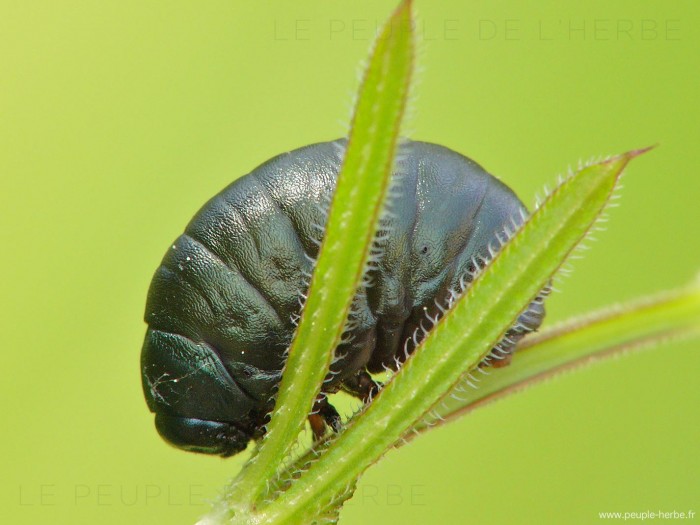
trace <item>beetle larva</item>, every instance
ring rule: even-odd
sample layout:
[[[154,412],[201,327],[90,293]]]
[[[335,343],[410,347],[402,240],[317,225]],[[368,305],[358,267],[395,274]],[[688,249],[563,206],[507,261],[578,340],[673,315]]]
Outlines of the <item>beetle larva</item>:
[[[150,285],[145,317],[148,326],[141,359],[143,386],[149,408],[156,414],[156,428],[167,441],[183,449],[227,456],[244,449],[250,440],[262,436],[300,308],[300,293],[305,292],[325,219],[324,204],[330,200],[347,142],[343,139],[308,146],[277,156],[228,186],[204,205],[167,252]],[[338,350],[322,392],[327,394],[342,389],[366,401],[378,390],[370,374],[398,367],[424,335],[427,320],[439,316],[443,304],[466,284],[480,262],[489,259],[489,245],[526,212],[522,203],[510,189],[471,160],[445,147],[424,142],[404,141],[397,158],[391,212],[385,217],[379,257],[369,272],[369,286],[355,297],[350,337]],[[540,297],[532,303],[498,348],[506,363],[517,341],[527,332],[538,328],[545,314]],[[335,428],[339,417],[323,395],[317,403],[318,413]]]

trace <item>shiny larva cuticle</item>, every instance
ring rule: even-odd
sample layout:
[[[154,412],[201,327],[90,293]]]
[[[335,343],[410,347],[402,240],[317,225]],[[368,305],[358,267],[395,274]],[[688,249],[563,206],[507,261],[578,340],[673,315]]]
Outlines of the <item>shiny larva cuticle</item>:
[[[307,146],[275,157],[225,188],[202,207],[167,252],[155,273],[149,290],[145,316],[148,327],[142,351],[141,366],[144,393],[160,434],[170,443],[183,449],[227,456],[244,449],[250,441],[263,435],[285,358],[320,243],[323,227],[346,143],[343,139]],[[355,297],[347,340],[339,347],[322,392],[326,394],[342,389],[368,402],[378,387],[369,374],[399,367],[445,307],[464,288],[498,242],[527,211],[514,192],[473,161],[441,145],[403,140],[395,167],[388,212],[384,215],[363,291]],[[545,311],[538,297],[493,352],[506,364],[519,338],[540,326]],[[323,396],[316,409],[326,422],[337,428],[339,418]]]

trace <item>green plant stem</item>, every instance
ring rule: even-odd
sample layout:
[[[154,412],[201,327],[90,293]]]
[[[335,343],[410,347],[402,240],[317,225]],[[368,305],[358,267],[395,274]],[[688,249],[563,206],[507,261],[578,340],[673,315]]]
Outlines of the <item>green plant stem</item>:
[[[632,152],[585,168],[561,184],[506,245],[460,299],[433,328],[413,355],[367,408],[328,448],[281,496],[260,511],[265,523],[301,523],[307,521],[358,478],[364,470],[404,436],[445,393],[455,386],[464,372],[477,365],[539,292],[590,228],[604,208],[626,163],[640,152]]]
[[[414,428],[414,432],[406,436],[407,441],[434,428],[442,426],[482,407],[556,376],[570,369],[582,367],[628,352],[651,347],[670,341],[700,338],[700,282],[680,289],[642,298],[626,304],[607,308],[583,317],[572,319],[528,337],[519,344],[515,359],[509,367],[491,370],[480,380],[476,389],[463,390],[453,396],[454,391],[444,397],[436,408],[439,417],[433,420],[421,420]],[[324,442],[298,459],[289,469],[298,472],[306,470],[328,443]]]
[[[274,477],[295,442],[329,369],[335,350],[340,344],[353,298],[362,281],[390,183],[394,157],[402,118],[405,110],[414,58],[411,1],[407,0],[401,4],[382,31],[376,43],[360,91],[344,161],[338,179],[326,226],[326,231],[301,318],[289,351],[272,418],[261,444],[234,484],[226,498],[240,516],[245,516],[267,489],[268,481]]]
[[[436,426],[440,426],[491,402],[495,401],[575,367],[579,367],[629,351],[656,345],[668,340],[700,337],[700,286],[696,284],[675,291],[663,293],[624,305],[606,309],[588,316],[571,320],[527,338],[521,342],[511,366],[492,370],[478,382],[478,388],[460,391],[456,396],[447,394],[437,406],[438,419],[431,421],[422,421],[415,427],[416,433],[422,433]]]

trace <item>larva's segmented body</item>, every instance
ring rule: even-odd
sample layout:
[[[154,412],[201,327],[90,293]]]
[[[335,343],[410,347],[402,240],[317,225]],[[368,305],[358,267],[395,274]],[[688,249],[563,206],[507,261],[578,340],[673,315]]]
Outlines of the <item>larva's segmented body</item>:
[[[149,292],[145,320],[149,325],[142,352],[142,374],[145,395],[160,434],[174,445],[193,451],[230,455],[245,448],[250,439],[261,437],[300,308],[325,224],[325,203],[330,201],[346,144],[345,139],[303,147],[272,159],[230,185],[204,205],[168,251],[155,274]],[[445,305],[467,284],[480,262],[490,259],[489,251],[526,211],[514,192],[471,160],[444,147],[422,142],[405,141],[400,148],[391,200],[376,247],[378,255],[369,270],[367,287],[355,298],[348,340],[339,349],[323,389],[326,394],[341,388],[367,401],[377,389],[369,374],[397,367],[410,353]],[[517,340],[540,325],[545,311],[539,298],[511,329],[499,350],[507,362]],[[337,415],[325,399],[318,402],[319,414],[335,426]]]

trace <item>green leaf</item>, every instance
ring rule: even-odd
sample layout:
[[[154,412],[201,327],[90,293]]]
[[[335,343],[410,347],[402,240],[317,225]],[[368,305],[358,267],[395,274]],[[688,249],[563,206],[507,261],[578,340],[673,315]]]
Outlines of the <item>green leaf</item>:
[[[578,368],[632,351],[655,346],[671,341],[700,338],[700,279],[690,286],[640,299],[624,305],[610,307],[586,316],[572,319],[528,337],[519,344],[515,359],[510,366],[491,370],[485,375],[479,377],[477,388],[452,391],[445,395],[433,410],[435,417],[421,420],[406,437],[407,440],[450,422],[477,409],[572,369]],[[325,443],[300,458],[290,467],[291,472],[305,471],[329,443]],[[284,481],[287,487],[293,480],[288,477]]]
[[[302,428],[329,368],[335,349],[340,343],[353,298],[363,279],[389,187],[401,122],[405,110],[414,60],[414,46],[411,19],[411,0],[402,3],[382,30],[370,59],[359,94],[345,156],[328,216],[325,234],[300,321],[290,348],[271,421],[258,450],[233,486],[227,499],[243,513],[266,492],[268,481],[276,475]]]
[[[592,226],[606,205],[626,164],[640,152],[631,152],[597,164],[588,166],[566,180],[554,191],[510,240],[458,301],[437,323],[411,357],[360,416],[353,419],[348,427],[300,477],[293,482],[283,496],[264,509],[265,519],[271,523],[303,522],[357,480],[364,470],[394,445],[448,392],[458,383],[464,374],[475,367],[502,337],[518,316],[537,295]]]
[[[695,337],[700,337],[700,284],[646,298],[625,305],[607,309],[585,317],[571,320],[522,340],[511,366],[490,370],[488,375],[481,376],[477,388],[462,390],[454,395],[450,391],[435,408],[437,419],[420,421],[414,429],[420,433],[453,420],[475,409],[575,367],[579,367],[632,350],[649,347],[670,340]]]

